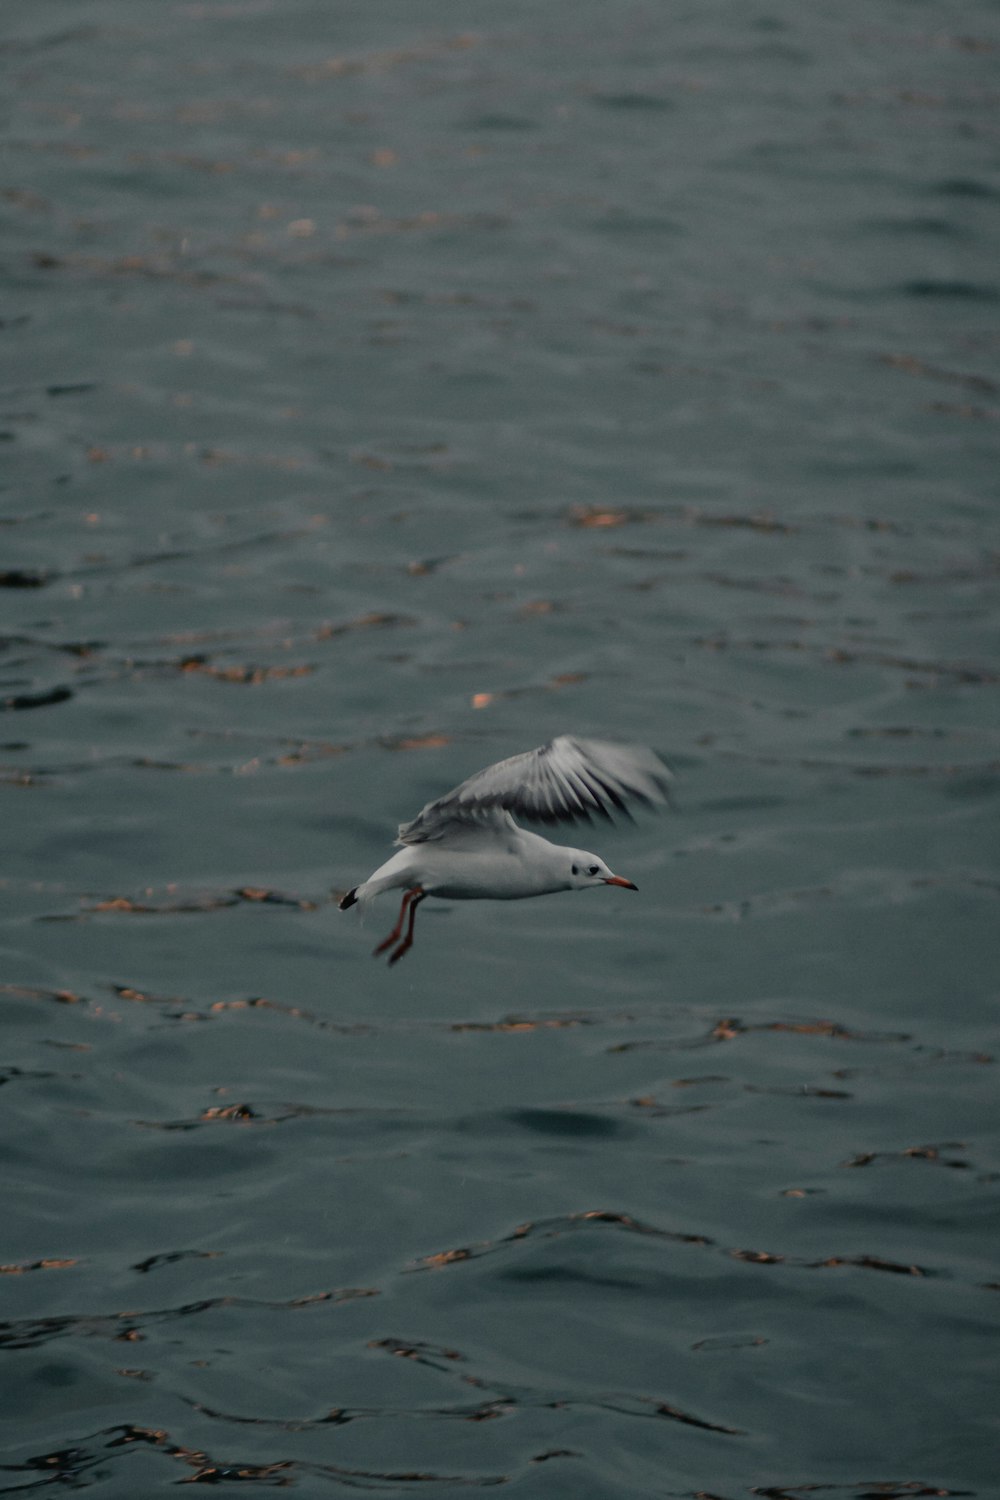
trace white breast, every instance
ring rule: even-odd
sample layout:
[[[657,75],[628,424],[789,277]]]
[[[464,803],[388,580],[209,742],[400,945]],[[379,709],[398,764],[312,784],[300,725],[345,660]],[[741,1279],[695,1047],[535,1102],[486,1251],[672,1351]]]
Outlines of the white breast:
[[[486,836],[481,839],[463,840],[450,847],[446,841],[420,847],[420,882],[428,893],[450,899],[518,899],[568,889],[563,852],[545,839],[515,827],[504,837]]]

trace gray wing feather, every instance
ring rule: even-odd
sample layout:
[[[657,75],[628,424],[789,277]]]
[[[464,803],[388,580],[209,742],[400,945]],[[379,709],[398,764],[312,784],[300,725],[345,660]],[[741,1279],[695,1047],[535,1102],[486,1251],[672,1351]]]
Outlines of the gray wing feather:
[[[498,825],[514,814],[543,823],[590,821],[594,815],[608,819],[618,812],[629,818],[629,801],[653,806],[667,802],[671,772],[651,749],[561,735],[544,746],[509,758],[482,770],[439,799],[428,804],[414,820],[399,827],[399,843],[412,844],[441,838],[447,830],[452,837],[457,825]]]

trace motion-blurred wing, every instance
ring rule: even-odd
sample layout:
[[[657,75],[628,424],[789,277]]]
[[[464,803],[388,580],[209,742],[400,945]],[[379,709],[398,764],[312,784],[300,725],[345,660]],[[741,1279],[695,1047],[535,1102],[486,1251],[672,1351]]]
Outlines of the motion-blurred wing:
[[[501,814],[512,814],[543,823],[589,821],[594,814],[610,819],[615,811],[629,817],[629,801],[655,806],[667,801],[670,772],[659,757],[648,748],[560,736],[548,744],[489,766],[423,809],[416,819],[399,827],[399,842],[410,844],[440,838],[449,824],[499,822]]]

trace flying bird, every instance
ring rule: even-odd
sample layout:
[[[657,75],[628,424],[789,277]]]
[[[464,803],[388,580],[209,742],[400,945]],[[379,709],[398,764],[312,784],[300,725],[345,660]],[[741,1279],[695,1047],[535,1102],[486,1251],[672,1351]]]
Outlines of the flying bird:
[[[387,963],[394,964],[412,947],[416,909],[428,895],[451,899],[516,899],[604,885],[636,890],[634,883],[616,874],[596,854],[556,844],[519,826],[513,815],[548,824],[590,820],[594,815],[610,820],[616,811],[630,818],[629,801],[655,806],[667,802],[671,772],[651,749],[562,735],[542,746],[491,765],[423,808],[416,818],[398,827],[397,853],[339,901],[342,910],[396,888],[404,891],[398,919],[390,935],[375,948],[373,957],[391,949]]]

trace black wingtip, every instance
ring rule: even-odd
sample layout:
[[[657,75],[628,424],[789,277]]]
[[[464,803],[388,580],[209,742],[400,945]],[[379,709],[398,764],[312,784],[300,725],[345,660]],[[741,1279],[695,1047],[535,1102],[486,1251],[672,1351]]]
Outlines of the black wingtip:
[[[352,906],[357,903],[357,896],[356,894],[357,888],[353,888],[344,895],[339,903],[339,909],[344,910],[348,909]]]

